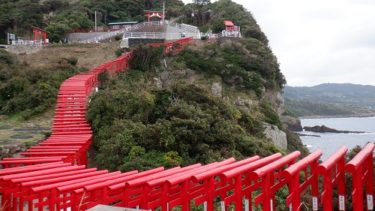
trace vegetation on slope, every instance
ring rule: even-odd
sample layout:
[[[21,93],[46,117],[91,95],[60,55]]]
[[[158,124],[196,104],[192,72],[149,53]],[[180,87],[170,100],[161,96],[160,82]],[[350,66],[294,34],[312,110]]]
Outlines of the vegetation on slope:
[[[348,84],[321,84],[316,86],[310,87],[291,87],[289,86],[285,87],[284,93],[285,97],[295,100],[299,100],[308,101],[327,104],[341,104],[347,106],[353,106],[365,108],[375,108],[375,86],[366,85]]]
[[[276,62],[270,51],[265,50],[264,45],[253,38],[190,46],[177,56],[167,57],[168,67],[160,66],[161,56],[161,50],[150,47],[139,47],[134,51],[135,55],[130,62],[132,69],[102,84],[102,90],[93,97],[89,107],[88,118],[93,128],[95,136],[94,144],[98,153],[96,159],[101,167],[113,170],[147,169],[162,165],[169,167],[177,165],[185,165],[198,162],[205,163],[223,159],[232,156],[241,158],[257,154],[264,156],[279,151],[263,134],[263,122],[268,122],[282,127],[278,116],[270,105],[266,102],[253,107],[252,110],[242,109],[234,105],[232,101],[224,97],[214,96],[210,89],[210,81],[214,78],[220,78],[224,86],[231,90],[228,94],[236,92],[254,93],[254,100],[258,101],[262,98],[264,89],[279,90],[285,81],[277,79],[283,78],[279,70]],[[161,85],[156,85],[154,80],[169,74],[167,81]],[[302,145],[294,144],[291,149],[303,148]],[[188,73],[195,79],[190,80],[183,72]],[[255,55],[264,59],[256,59]],[[254,76],[258,82],[254,83]],[[184,75],[179,77],[174,75]]]
[[[196,85],[179,83],[174,84],[170,87],[161,89],[150,85],[149,78],[153,77],[153,73],[145,73],[135,70],[129,70],[129,73],[121,74],[118,79],[113,79],[107,86],[92,99],[89,109],[88,118],[92,124],[95,134],[95,145],[98,150],[97,161],[101,167],[108,168],[112,170],[117,169],[125,170],[136,169],[147,169],[162,165],[168,167],[199,162],[207,163],[233,156],[240,158],[256,154],[267,155],[278,151],[272,144],[263,138],[261,122],[253,117],[247,112],[240,110],[227,102],[213,96],[205,89]]]
[[[5,43],[6,39],[6,32],[16,33],[18,35],[30,35],[30,30],[31,26],[35,26],[44,28],[48,31],[50,40],[53,42],[63,41],[66,34],[67,33],[77,29],[93,29],[95,17],[95,11],[97,11],[98,22],[99,26],[112,22],[121,21],[144,21],[144,16],[143,14],[145,9],[160,9],[161,6],[159,1],[149,0],[113,0],[109,1],[95,0],[86,0],[80,1],[68,0],[16,0],[14,1],[0,0],[0,43]],[[178,15],[183,6],[182,1],[177,0],[167,0],[166,3],[168,5],[167,16],[173,17]]]
[[[5,51],[0,49],[0,115],[18,115],[23,118],[27,119],[37,114],[40,114],[52,107],[55,103],[58,90],[62,82],[69,77],[80,72],[82,69],[75,66],[78,61],[74,58],[61,59],[59,63],[52,65],[47,68],[30,68],[27,63],[19,63],[17,59],[12,55]]]
[[[350,116],[355,114],[351,108],[332,104],[314,103],[315,102],[297,100],[293,100],[286,98],[285,100],[286,112],[290,115],[297,117],[310,116],[336,116],[345,115]]]
[[[226,84],[241,88],[254,90],[259,97],[262,95],[262,90],[267,89],[281,90],[285,82],[284,77],[280,71],[277,60],[268,47],[261,42],[253,38],[245,38],[247,39],[233,40],[228,40],[224,41],[218,45],[216,43],[202,47],[193,47],[189,48],[178,56],[178,62],[183,63],[186,67],[203,73],[219,75]]]
[[[262,31],[250,12],[245,9],[241,4],[237,4],[230,0],[219,0],[212,3],[209,1],[200,1],[199,0],[200,4],[189,4],[184,7],[185,11],[185,17],[181,21],[189,23],[195,25],[199,26],[201,30],[205,32],[211,30],[215,33],[220,33],[224,28],[223,24],[224,20],[231,20],[237,25],[241,27],[241,32],[244,37],[249,37],[254,38],[260,41],[266,45],[268,45],[268,39]]]

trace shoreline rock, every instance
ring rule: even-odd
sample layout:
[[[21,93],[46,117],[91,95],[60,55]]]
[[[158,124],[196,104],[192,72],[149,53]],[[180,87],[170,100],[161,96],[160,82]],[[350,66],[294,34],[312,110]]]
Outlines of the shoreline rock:
[[[318,135],[308,134],[299,133],[295,133],[299,136],[303,136],[310,137],[318,137],[318,138],[322,136]]]
[[[283,115],[285,116],[281,116],[281,120],[285,127],[286,127],[290,130],[295,132],[299,132],[303,131],[303,128],[300,119],[290,116]]]
[[[342,130],[338,130],[331,128],[328,127],[324,125],[319,126],[319,125],[311,127],[307,126],[303,127],[304,130],[307,131],[321,133],[358,133],[356,134],[362,133],[366,133],[363,131],[354,131]]]

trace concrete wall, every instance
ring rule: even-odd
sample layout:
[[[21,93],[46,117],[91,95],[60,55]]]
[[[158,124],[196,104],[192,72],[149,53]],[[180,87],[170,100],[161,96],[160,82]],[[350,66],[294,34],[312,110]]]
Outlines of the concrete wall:
[[[165,39],[161,39],[143,38],[123,38],[123,39],[120,45],[121,48],[128,48],[143,44],[154,43],[161,43],[165,42]]]

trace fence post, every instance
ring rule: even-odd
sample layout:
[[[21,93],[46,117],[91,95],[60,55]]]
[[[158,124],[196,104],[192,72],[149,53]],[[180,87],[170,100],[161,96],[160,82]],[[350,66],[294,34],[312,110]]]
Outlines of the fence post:
[[[374,187],[373,174],[373,152],[375,148],[375,143],[369,143],[348,163],[347,163],[345,167],[348,172],[352,175],[352,206],[354,211],[361,211],[365,209],[363,203],[364,199],[363,194],[363,186],[365,185],[366,192],[366,196],[367,210],[373,210],[373,206],[374,202],[373,197]]]

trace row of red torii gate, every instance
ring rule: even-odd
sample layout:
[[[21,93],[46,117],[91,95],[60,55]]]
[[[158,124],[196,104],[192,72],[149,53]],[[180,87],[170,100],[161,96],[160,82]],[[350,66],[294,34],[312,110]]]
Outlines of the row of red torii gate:
[[[289,193],[281,202],[291,210],[374,210],[374,165],[373,161],[374,143],[368,143],[349,163],[345,160],[348,149],[343,147],[325,161],[318,163],[322,152],[318,150],[301,159],[299,151],[284,155],[278,153],[265,157],[255,156],[239,161],[232,158],[204,165],[199,163],[187,166],[168,169],[161,167],[141,172],[136,170],[128,172],[102,170],[87,167],[87,151],[92,141],[92,130],[85,118],[89,96],[94,92],[99,83],[98,75],[105,71],[112,75],[128,70],[128,60],[132,58],[132,52],[128,52],[116,59],[103,64],[85,73],[81,73],[64,81],[59,90],[51,136],[20,155],[24,157],[6,158],[0,162],[4,168],[0,170],[1,210],[87,210],[99,204],[105,204],[114,206],[156,210],[170,210],[177,208],[186,211],[198,206],[205,210],[258,210],[257,207],[265,211],[274,210],[281,205],[276,199],[277,192],[284,188]],[[191,38],[185,38],[177,41],[150,45],[157,46],[164,45],[166,54],[176,54],[193,41]],[[351,189],[345,188],[350,183]]]

